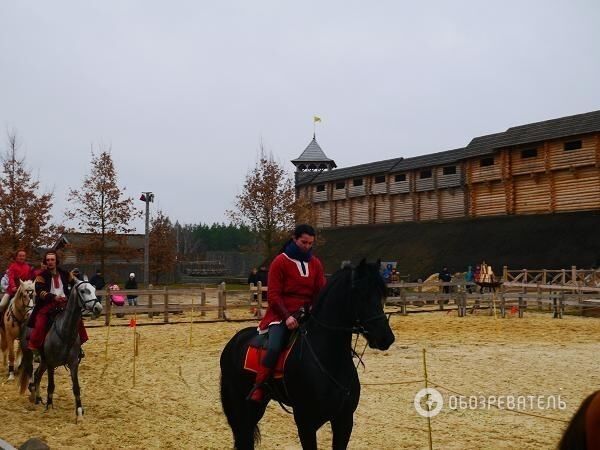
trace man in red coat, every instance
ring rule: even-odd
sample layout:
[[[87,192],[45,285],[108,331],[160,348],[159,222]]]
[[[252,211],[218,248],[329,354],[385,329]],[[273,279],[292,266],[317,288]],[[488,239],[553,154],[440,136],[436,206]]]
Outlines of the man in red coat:
[[[44,261],[47,268],[36,276],[35,283],[35,288],[37,297],[35,306],[29,321],[29,326],[33,328],[32,332],[29,339],[29,348],[33,350],[39,350],[43,344],[47,330],[48,318],[49,314],[58,309],[66,307],[67,299],[70,292],[70,285],[73,280],[73,275],[65,271],[58,267],[59,261],[55,252],[50,251],[45,254]],[[79,320],[78,329],[81,345],[89,339],[82,320]]]
[[[0,312],[4,310],[8,304],[8,302],[16,293],[20,285],[20,280],[24,281],[33,279],[33,272],[31,267],[26,262],[27,255],[25,251],[21,249],[16,252],[14,261],[8,266],[8,278],[9,284],[5,295],[0,304]]]
[[[278,357],[292,330],[298,328],[298,321],[293,315],[303,307],[307,312],[312,307],[319,293],[326,283],[323,267],[319,259],[312,255],[312,249],[315,239],[315,230],[309,225],[303,224],[296,227],[292,238],[285,246],[282,253],[275,257],[270,267],[268,277],[268,307],[265,315],[258,327],[259,334],[269,332],[268,346],[266,354],[261,363],[261,367],[257,375],[255,385],[249,396],[250,401],[262,402],[264,398],[264,392],[262,385],[270,376],[277,362]]]

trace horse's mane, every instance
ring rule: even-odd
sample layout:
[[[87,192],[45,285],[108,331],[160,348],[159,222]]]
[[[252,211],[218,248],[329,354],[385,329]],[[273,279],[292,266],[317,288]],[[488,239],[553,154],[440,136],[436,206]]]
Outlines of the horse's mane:
[[[352,276],[352,271],[350,267],[345,267],[335,272],[329,279],[325,287],[321,291],[318,297],[316,304],[313,309],[313,314],[317,314],[321,308],[324,298],[326,297],[338,295],[344,295],[346,291],[351,287],[348,278]]]

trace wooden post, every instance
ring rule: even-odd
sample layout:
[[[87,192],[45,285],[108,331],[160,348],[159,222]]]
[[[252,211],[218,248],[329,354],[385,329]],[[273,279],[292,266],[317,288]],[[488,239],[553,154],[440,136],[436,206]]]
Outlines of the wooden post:
[[[565,294],[564,291],[561,291],[559,298],[558,313],[558,318],[562,319],[563,318],[564,306],[564,298]]]
[[[401,311],[402,315],[406,316],[407,314],[406,294],[406,293],[404,286],[403,287],[404,281],[403,282],[402,280],[400,289],[401,307]]]
[[[249,305],[253,305],[252,304],[254,301],[254,296],[255,294],[253,289],[255,288],[255,284],[254,283],[250,283],[249,286],[250,291],[249,300]]]
[[[218,292],[218,319],[224,319],[224,298],[225,284],[224,282],[219,285]]]
[[[149,309],[152,309],[153,307],[153,298],[152,294],[149,294],[148,299],[148,305]],[[151,320],[153,317],[153,311],[150,310],[148,313],[148,316]]]
[[[528,283],[528,273],[527,269],[523,269],[524,277],[523,275],[523,280],[524,286],[522,291],[523,293],[527,293],[527,286],[526,286]]]
[[[204,309],[204,308],[206,305],[206,287],[207,286],[203,285],[201,287],[202,290],[201,295],[201,311],[200,315],[204,317],[205,315],[206,317],[206,312]]]
[[[257,306],[256,313],[258,318],[260,319],[263,317],[262,312],[262,282],[258,280],[257,287]]]
[[[164,292],[164,323],[168,323],[169,321],[169,310],[168,308],[169,304],[169,300],[168,289],[165,285]]]
[[[505,264],[503,267],[503,281],[505,282],[509,281],[508,278],[508,268]]]
[[[110,326],[111,314],[111,304],[110,295],[107,290],[106,300],[105,319],[105,324],[106,326]]]
[[[575,287],[571,292],[574,294],[575,292],[576,294],[576,289],[578,286],[577,277],[577,273],[576,266],[572,265],[574,266],[571,266],[571,280]]]
[[[500,293],[501,301],[500,299],[501,316],[502,318],[506,318],[506,307],[505,290],[504,285],[500,285]]]
[[[524,301],[523,300],[522,296],[519,296],[518,299],[518,316],[519,318],[523,318]]]
[[[548,284],[547,275],[547,270],[545,269],[543,269],[542,276],[542,285],[544,285],[544,286]],[[540,301],[538,301],[538,309],[540,312],[543,308],[543,304],[540,299]],[[539,285],[538,287],[538,291],[540,291]]]

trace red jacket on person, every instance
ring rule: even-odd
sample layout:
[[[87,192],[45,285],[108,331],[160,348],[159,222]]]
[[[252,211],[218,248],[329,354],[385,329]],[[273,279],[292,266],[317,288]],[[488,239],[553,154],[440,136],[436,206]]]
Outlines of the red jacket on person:
[[[8,293],[11,297],[14,296],[20,285],[20,280],[24,281],[33,279],[33,272],[31,267],[26,262],[20,263],[15,261],[11,263],[8,269],[9,283],[8,289]]]
[[[280,253],[273,261],[270,267],[268,277],[268,308],[264,318],[260,321],[259,328],[262,332],[267,329],[270,324],[277,323],[284,321],[291,315],[296,312],[302,307],[311,307],[317,299],[319,293],[326,283],[323,267],[318,258],[314,256],[306,263],[289,257],[284,253]],[[305,272],[301,269],[304,264]]]

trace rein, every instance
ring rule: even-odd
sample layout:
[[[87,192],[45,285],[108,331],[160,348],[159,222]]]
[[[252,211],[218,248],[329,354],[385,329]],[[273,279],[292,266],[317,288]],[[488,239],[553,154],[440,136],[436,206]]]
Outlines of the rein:
[[[26,321],[29,314],[33,308],[33,306],[29,306],[29,302],[32,299],[27,295],[21,293],[19,299],[24,310],[23,317],[20,319],[16,317],[14,304],[15,305],[17,297],[15,296],[9,305],[8,312],[7,310],[8,315],[13,321],[17,323],[19,327]],[[25,299],[29,300],[25,303]]]
[[[78,281],[73,287],[75,294],[77,298],[77,302],[81,312],[88,310],[87,305],[89,302],[93,303],[92,310],[96,303],[100,303],[100,299],[99,301],[96,296],[92,299],[84,300],[77,289],[80,285],[85,283],[90,284],[89,281]],[[53,326],[56,334],[63,343],[68,341],[68,339],[64,337],[56,326]],[[66,311],[66,308],[61,311]]]

